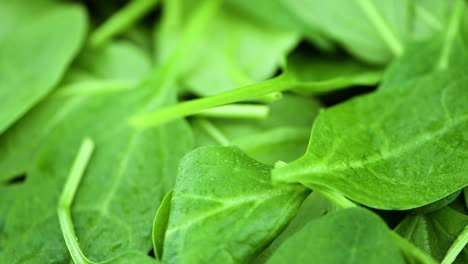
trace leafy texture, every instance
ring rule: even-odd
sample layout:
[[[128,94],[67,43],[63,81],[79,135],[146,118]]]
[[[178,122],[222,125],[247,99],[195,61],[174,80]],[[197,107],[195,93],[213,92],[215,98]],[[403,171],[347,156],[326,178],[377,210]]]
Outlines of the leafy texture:
[[[375,215],[364,209],[356,208],[350,208],[337,211],[329,214],[322,218],[308,223],[297,233],[291,236],[276,252],[267,263],[375,263],[405,263],[397,247],[393,242],[391,234],[384,222]]]
[[[237,146],[251,156],[260,161],[268,164],[272,164],[278,160],[282,160],[288,162],[300,157],[306,149],[305,147],[308,141],[311,125],[318,112],[320,106],[318,102],[308,99],[293,95],[285,95],[282,99],[269,104],[270,112],[267,118],[258,120],[238,120],[212,119],[211,123],[223,136],[228,141],[224,144]],[[192,125],[198,146],[211,146],[223,143],[215,139],[214,135],[208,131],[204,124],[194,121]],[[308,114],[298,116],[297,111],[302,111]]]
[[[305,189],[295,185],[283,185],[273,186],[270,181],[270,167],[262,164],[243,154],[239,149],[230,147],[206,147],[197,149],[186,156],[181,162],[177,182],[174,190],[168,228],[166,233],[163,254],[163,263],[205,263],[209,262],[218,263],[236,263],[248,261],[274,238],[294,215],[307,194]]]
[[[255,259],[254,263],[265,263],[283,244],[283,243],[287,242],[289,238],[299,232],[311,221],[316,220],[333,211],[336,210],[336,205],[326,198],[317,192],[312,192],[306,199],[301,206],[297,214],[288,225],[274,241]]]
[[[0,133],[4,132],[7,128],[48,93],[59,82],[67,67],[80,48],[86,32],[86,16],[83,9],[78,6],[71,5],[54,8],[43,15],[31,21],[31,24],[24,24],[4,37],[0,44],[0,90],[0,112],[3,116],[0,120]],[[21,75],[16,71],[21,70]]]
[[[132,90],[110,90],[103,93],[84,93],[80,92],[63,95],[55,94],[34,108],[34,112],[26,116],[2,137],[2,163],[7,169],[2,171],[2,179],[8,179],[20,172],[26,172],[27,180],[19,194],[22,198],[15,201],[9,210],[4,229],[5,234],[9,239],[8,244],[0,255],[0,262],[13,263],[33,262],[40,263],[67,262],[68,255],[63,243],[55,215],[55,209],[49,204],[55,204],[74,155],[74,151],[83,137],[90,136],[95,140],[98,150],[89,166],[72,210],[78,238],[85,254],[92,260],[108,260],[125,253],[138,252],[147,254],[151,247],[151,233],[152,219],[163,196],[174,184],[177,164],[180,158],[191,149],[192,140],[190,130],[182,120],[169,125],[143,131],[132,130],[123,120],[134,112],[139,111],[149,103],[155,106],[176,101],[172,93],[156,93],[144,85]],[[27,132],[35,131],[35,141],[28,140],[32,134]],[[109,67],[105,75],[112,76],[113,68]]]
[[[351,58],[344,56],[316,56],[303,52],[301,53],[294,53],[288,57],[287,63],[285,71],[294,80],[292,85],[293,91],[302,94],[316,94],[328,92],[359,85],[368,86],[376,85],[380,80],[382,76],[382,69],[379,67],[371,66],[357,61]]]
[[[196,94],[205,96],[214,94],[241,86],[256,83],[272,76],[284,55],[296,44],[298,39],[295,34],[279,30],[273,26],[256,21],[242,15],[227,7],[223,6],[214,19],[216,23],[211,23],[197,45],[193,47],[184,67],[184,75],[181,79],[182,84]],[[165,3],[164,17],[156,35],[156,43],[160,61],[163,61],[173,48],[178,39],[180,34],[186,23],[184,19],[189,13],[193,12],[193,5],[180,0],[172,0]]]
[[[356,201],[372,207],[387,209],[404,209],[418,207],[440,199],[461,188],[468,185],[467,168],[466,136],[468,111],[466,86],[468,81],[466,74],[456,71],[434,74],[409,82],[397,88],[354,99],[320,113],[314,124],[307,153],[300,159],[288,165],[273,171],[273,177],[275,181],[299,182],[312,188],[316,185],[322,185],[332,188]],[[393,102],[383,109],[380,105],[385,102]]]
[[[457,211],[449,207],[445,207],[437,211],[427,214],[422,214],[408,215],[400,224],[396,229],[398,233],[428,254],[435,258],[437,260],[441,262],[449,248],[468,223],[468,216],[460,213]],[[467,263],[468,259],[468,248],[465,248],[458,257],[454,263]]]

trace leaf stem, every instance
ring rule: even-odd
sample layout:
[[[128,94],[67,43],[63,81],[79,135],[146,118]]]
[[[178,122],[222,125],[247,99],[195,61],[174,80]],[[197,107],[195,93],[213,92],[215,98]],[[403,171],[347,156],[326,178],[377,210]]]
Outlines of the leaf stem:
[[[445,39],[441,54],[438,62],[437,67],[440,70],[446,69],[448,66],[450,54],[452,50],[452,45],[454,41],[460,26],[461,21],[463,17],[463,14],[465,6],[464,0],[457,0],[455,4],[454,10],[451,16],[448,26],[448,30],[447,30]]]
[[[359,0],[359,4],[366,14],[371,21],[377,29],[384,41],[388,46],[394,55],[398,56],[403,53],[403,45],[400,40],[393,31],[382,16],[372,0]]]
[[[94,144],[92,140],[88,138],[86,138],[81,145],[70,172],[59,200],[57,211],[60,225],[63,236],[70,254],[73,260],[77,264],[92,264],[93,262],[86,258],[80,249],[74,229],[73,222],[71,216],[70,209],[74,199],[77,189],[94,149]]]
[[[167,60],[150,75],[149,79],[144,81],[144,85],[151,87],[156,90],[149,103],[144,108],[145,111],[153,110],[159,102],[161,93],[173,88],[172,85],[175,81],[183,67],[180,66],[184,61],[187,54],[193,51],[192,47],[201,37],[202,33],[209,22],[216,12],[221,3],[221,0],[203,0],[199,5],[192,15],[184,32],[175,49]]]
[[[230,144],[230,140],[215,126],[209,121],[207,119],[201,118],[195,118],[194,123],[204,129],[207,134],[213,138],[216,142],[217,143],[222,146],[229,146]]]
[[[233,104],[231,105],[226,105],[209,109],[203,110],[196,115],[200,116],[211,117],[217,118],[236,119],[264,119],[268,117],[270,111],[269,107],[264,105],[248,104]]]
[[[90,45],[94,46],[98,46],[103,44],[108,41],[114,36],[122,32],[128,28],[134,23],[154,8],[158,4],[159,0],[133,0],[123,8],[116,13],[109,19],[103,24],[94,31],[90,38]]]
[[[325,197],[333,202],[341,208],[349,208],[356,207],[359,206],[355,204],[355,203],[348,199],[340,193],[330,188],[324,186],[314,185],[312,189],[316,191]]]
[[[441,264],[449,264],[453,263],[461,251],[465,248],[468,243],[468,225],[466,225],[464,229],[451,246],[447,252]]]
[[[129,121],[131,126],[137,129],[144,129],[155,126],[180,118],[196,114],[207,109],[220,106],[245,100],[247,99],[260,97],[275,92],[284,91],[291,87],[292,81],[288,75],[284,74],[269,80],[255,84],[239,88],[216,95],[180,103],[176,105],[161,109],[151,112],[134,115]]]

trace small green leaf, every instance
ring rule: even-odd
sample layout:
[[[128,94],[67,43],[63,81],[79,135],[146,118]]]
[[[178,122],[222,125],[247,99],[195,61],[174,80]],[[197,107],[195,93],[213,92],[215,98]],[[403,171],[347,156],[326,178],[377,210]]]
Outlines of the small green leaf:
[[[247,156],[237,148],[229,147],[207,147],[197,149],[189,154],[182,160],[172,199],[172,204],[168,227],[165,238],[163,258],[164,263],[241,263],[249,261],[273,239],[286,225],[296,213],[300,205],[307,195],[308,191],[298,185],[281,185],[273,186],[270,181],[270,167],[260,163]]]
[[[5,36],[0,43],[0,95],[0,112],[2,116],[0,120],[0,135],[4,131],[49,93],[60,80],[74,56],[79,50],[84,39],[87,25],[85,11],[78,5],[67,5],[53,8],[39,17],[34,17],[27,24],[23,24],[14,31]]]
[[[467,75],[462,71],[445,71],[420,78],[395,88],[354,99],[321,112],[314,123],[307,153],[301,158],[286,166],[273,170],[273,179],[282,182],[299,182],[313,189],[315,185],[322,185],[333,189],[358,202],[367,206],[384,209],[408,209],[422,206],[440,199],[468,185],[467,165],[468,153],[464,151],[467,147],[466,132],[468,128],[468,108],[466,87],[468,83]],[[386,108],[381,107],[385,102]]]

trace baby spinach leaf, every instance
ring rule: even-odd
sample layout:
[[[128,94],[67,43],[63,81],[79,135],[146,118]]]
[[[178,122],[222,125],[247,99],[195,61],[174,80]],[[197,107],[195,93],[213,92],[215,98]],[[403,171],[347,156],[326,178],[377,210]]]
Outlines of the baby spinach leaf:
[[[393,240],[390,232],[383,221],[372,213],[364,209],[358,208],[349,208],[336,211],[316,220],[309,222],[298,232],[285,241],[266,263],[375,263],[406,263]]]
[[[41,16],[33,19],[19,27],[14,31],[9,33],[0,43],[0,77],[1,81],[0,86],[0,111],[2,115],[0,122],[0,133],[2,133],[41,99],[59,82],[67,67],[80,48],[86,32],[86,16],[84,11],[80,6],[71,5],[62,6],[49,10]],[[21,68],[21,75],[16,71]]]
[[[117,42],[96,49],[83,51],[64,78],[64,84],[44,103],[40,104],[32,109],[32,113],[25,116],[8,130],[0,138],[0,182],[25,172],[31,159],[37,151],[38,147],[42,145],[43,139],[48,136],[57,124],[66,120],[70,111],[80,107],[79,95],[104,92],[110,92],[135,87],[150,69],[148,60],[130,44],[125,42]],[[126,61],[117,65],[113,62]],[[37,139],[32,141],[31,137]]]
[[[295,2],[286,0],[271,1],[267,0],[257,0],[254,2],[247,0],[228,0],[227,2],[234,7],[256,19],[258,19],[273,26],[286,30],[299,33],[319,47],[324,50],[330,51],[334,49],[334,43],[324,36],[323,32],[313,24],[307,22],[295,9]]]
[[[386,73],[382,84],[379,89],[387,89],[399,86],[401,83],[414,78],[437,71],[442,71],[448,69],[464,69],[468,63],[468,43],[463,37],[462,31],[463,25],[463,18],[468,16],[464,15],[465,4],[464,1],[456,1],[456,3],[450,17],[447,28],[443,30],[432,38],[424,42],[419,41],[408,45],[403,55],[392,63]],[[446,3],[451,1],[442,1]]]
[[[298,38],[294,33],[282,31],[270,25],[248,18],[224,5],[223,5],[214,18],[212,22],[201,37],[202,41],[195,46],[191,47],[192,50],[186,60],[183,71],[184,75],[180,79],[184,86],[198,95],[211,95],[238,87],[255,83],[270,77],[274,74],[284,55],[296,45]],[[163,19],[156,32],[155,39],[157,53],[160,57],[158,61],[164,61],[173,48],[178,39],[180,34],[186,23],[184,18],[193,11],[197,4],[188,4],[184,1],[178,0],[166,1]]]
[[[299,1],[288,1],[289,7],[294,10],[295,14],[303,19],[309,24],[323,32],[328,36],[343,45],[352,54],[365,61],[376,64],[380,64],[388,62],[393,56],[401,54],[403,50],[403,44],[408,34],[411,21],[411,15],[409,1],[400,1],[376,0],[359,0],[355,1],[339,0],[326,1],[314,0],[303,0]]]
[[[304,156],[289,165],[273,170],[273,180],[284,182],[299,182],[313,189],[315,185],[322,185],[334,189],[348,197],[367,206],[384,209],[407,209],[422,206],[440,199],[468,185],[467,167],[466,139],[468,108],[466,101],[466,88],[468,81],[464,72],[452,71],[445,71],[423,77],[391,90],[380,92],[354,99],[321,112],[314,123],[307,152]],[[385,102],[393,102],[382,109],[381,104]]]
[[[402,235],[403,237],[437,260],[442,261],[447,251],[452,244],[468,223],[468,216],[465,215],[449,207],[445,207],[437,211],[427,214],[409,214],[398,226],[395,231]],[[468,248],[465,248],[454,263],[466,263],[468,260]]]
[[[70,209],[82,178],[91,157],[94,148],[94,144],[92,140],[88,138],[84,139],[76,156],[72,167],[70,171],[58,203],[57,212],[61,230],[71,256],[74,263],[85,264],[93,264],[97,262],[90,261],[81,250],[74,230],[74,226],[70,211]],[[156,263],[145,254],[142,254],[138,252],[129,252],[112,259],[100,262],[98,263],[128,263],[130,260],[134,263]]]
[[[53,219],[54,210],[48,205],[54,203],[63,183],[63,177],[72,157],[71,148],[79,143],[79,137],[92,136],[99,147],[89,167],[75,202],[73,211],[77,234],[84,252],[92,260],[102,260],[109,259],[128,251],[138,251],[147,253],[151,247],[151,233],[152,219],[163,196],[173,185],[176,166],[180,157],[191,149],[191,137],[187,125],[181,121],[149,130],[141,131],[132,130],[125,122],[114,122],[140,109],[148,100],[149,89],[140,89],[113,93],[78,96],[68,99],[70,103],[65,114],[66,118],[56,123],[43,138],[33,161],[29,163],[25,169],[29,179],[26,184],[29,191],[22,199],[15,202],[6,222],[5,232],[11,238],[3,254],[5,258],[19,261],[32,251],[35,258],[44,253],[44,263],[48,263],[52,256],[63,261],[67,259],[62,248],[51,248],[45,251],[40,249],[52,241],[61,241],[55,237],[61,233],[53,231],[59,227]],[[51,98],[43,104],[44,111],[35,111],[36,118],[44,120],[47,116],[41,115],[53,112],[59,112],[65,98]],[[17,250],[21,244],[28,245],[29,250]],[[30,219],[37,219],[31,227]],[[165,98],[164,102],[168,103],[171,99]],[[108,132],[102,134],[103,128]],[[39,192],[33,190],[47,190]]]
[[[130,42],[121,40],[112,42],[107,45],[96,48],[90,48],[81,54],[73,65],[72,71],[81,73],[94,79],[105,80],[124,80],[139,81],[150,73],[151,66],[151,62],[147,54]]]
[[[295,214],[308,192],[302,187],[295,185],[281,185],[273,186],[270,181],[270,167],[256,161],[246,155],[236,148],[230,147],[204,147],[193,151],[181,161],[179,173],[173,195],[168,227],[166,234],[163,255],[163,263],[204,263],[208,262],[223,263],[235,263],[249,261],[278,234]]]

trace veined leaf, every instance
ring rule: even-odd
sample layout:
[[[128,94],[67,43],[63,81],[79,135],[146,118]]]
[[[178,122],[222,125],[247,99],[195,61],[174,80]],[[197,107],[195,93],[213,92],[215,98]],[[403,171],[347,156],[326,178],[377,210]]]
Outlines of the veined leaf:
[[[0,43],[0,99],[1,103],[0,108],[0,134],[2,133],[41,99],[45,97],[60,80],[67,67],[78,51],[84,39],[86,31],[86,14],[80,6],[71,5],[54,8],[40,16],[30,20],[28,24],[23,24],[14,31],[9,33]],[[21,70],[21,75],[16,71]]]
[[[395,230],[405,238],[429,255],[433,257],[438,261],[442,261],[447,251],[452,244],[468,223],[468,216],[461,213],[447,206],[437,211],[427,214],[410,214],[401,222]],[[454,263],[466,263],[468,260],[468,248],[465,248]]]
[[[59,123],[66,121],[70,112],[79,107],[82,99],[76,98],[86,94],[107,93],[136,87],[150,69],[148,59],[141,58],[141,54],[134,49],[130,44],[122,42],[110,44],[91,51],[86,51],[78,57],[76,63],[64,77],[63,86],[56,89],[56,93],[49,96],[45,103],[40,104],[32,109],[32,113],[25,116],[8,130],[0,138],[0,183],[25,172],[39,147],[43,145],[44,140]],[[108,63],[113,61],[127,61],[119,66]],[[100,63],[90,63],[90,58]]]
[[[285,241],[266,263],[380,263],[405,263],[403,258],[392,238],[390,231],[382,220],[367,210],[359,208],[349,208],[333,212],[317,220],[309,222],[298,232]]]
[[[408,82],[397,88],[354,99],[321,112],[314,123],[308,149],[305,155],[289,165],[273,170],[273,179],[282,182],[299,182],[314,189],[314,185],[321,185],[334,189],[348,197],[367,206],[384,209],[407,209],[422,206],[440,199],[468,185],[467,164],[468,155],[466,138],[468,129],[467,76],[463,71],[444,71]],[[385,109],[380,108],[383,102],[388,103]]]
[[[168,228],[166,233],[163,254],[163,263],[236,263],[249,261],[278,234],[295,214],[308,192],[302,187],[295,185],[281,185],[273,186],[270,181],[270,167],[256,161],[242,153],[239,149],[231,147],[207,147],[197,149],[186,156],[181,162],[177,182],[174,190]]]

